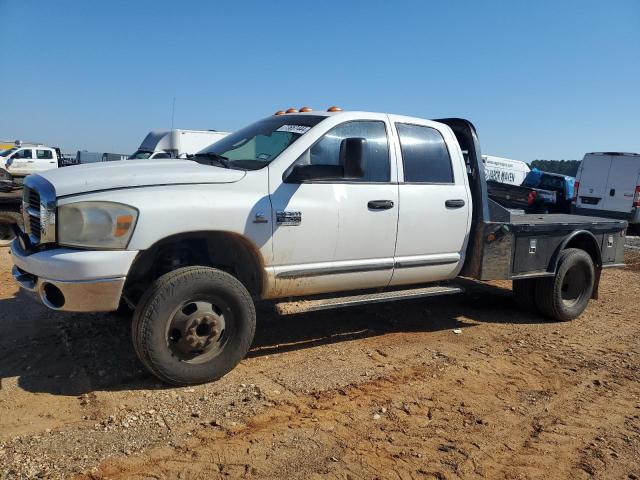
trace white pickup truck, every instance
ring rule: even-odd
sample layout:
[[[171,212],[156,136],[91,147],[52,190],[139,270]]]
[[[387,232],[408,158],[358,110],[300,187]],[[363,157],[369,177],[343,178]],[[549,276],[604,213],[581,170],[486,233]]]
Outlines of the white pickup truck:
[[[4,168],[14,179],[26,177],[28,175],[41,172],[59,167],[60,153],[59,149],[48,147],[43,145],[21,144],[0,152],[0,168]]]
[[[556,320],[570,320],[581,314],[591,297],[596,297],[601,268],[622,265],[625,221],[563,215],[515,215],[488,198],[480,150],[474,126],[462,119],[429,120],[381,113],[343,112],[333,108],[329,112],[277,113],[229,135],[188,162],[176,160],[118,162],[71,167],[28,177],[24,194],[25,229],[12,244],[13,274],[18,283],[51,309],[73,311],[113,311],[124,302],[133,309],[133,344],[142,363],[161,380],[178,386],[215,380],[228,372],[245,356],[252,342],[256,319],[254,301],[306,297],[303,309],[310,310],[460,292],[454,278],[513,279],[515,300],[522,305]]]

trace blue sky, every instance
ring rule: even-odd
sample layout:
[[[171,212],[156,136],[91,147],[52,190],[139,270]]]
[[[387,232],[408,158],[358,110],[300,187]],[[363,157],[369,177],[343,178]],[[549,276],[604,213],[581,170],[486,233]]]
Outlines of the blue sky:
[[[61,146],[66,152],[81,149],[130,153],[150,129],[170,127],[172,98],[176,97],[175,128],[233,130],[284,107],[308,105],[322,109],[334,104],[350,110],[373,110],[426,117],[461,116],[474,121],[485,153],[521,159],[577,159],[588,151],[616,150],[640,152],[640,0],[576,1],[473,0],[396,2],[354,1],[172,1],[0,0],[0,59],[0,139],[23,139]]]

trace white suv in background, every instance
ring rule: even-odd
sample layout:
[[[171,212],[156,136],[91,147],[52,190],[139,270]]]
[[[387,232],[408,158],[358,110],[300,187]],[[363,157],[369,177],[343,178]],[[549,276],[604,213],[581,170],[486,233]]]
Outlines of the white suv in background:
[[[56,149],[40,145],[20,145],[0,152],[0,168],[4,167],[13,177],[24,177],[28,175],[56,168],[59,166],[59,155]]]

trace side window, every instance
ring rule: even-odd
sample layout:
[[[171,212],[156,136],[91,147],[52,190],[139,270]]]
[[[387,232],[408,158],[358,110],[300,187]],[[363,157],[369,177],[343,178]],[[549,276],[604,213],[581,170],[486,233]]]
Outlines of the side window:
[[[171,158],[169,154],[165,152],[160,152],[162,153],[158,153],[152,158],[157,159],[166,159]]]
[[[43,150],[37,149],[36,151],[36,155],[38,159],[51,159],[53,158],[52,153],[52,151],[48,150]]]
[[[340,148],[342,140],[351,137],[364,138],[366,142],[364,177],[354,181],[373,182],[390,182],[390,165],[388,140],[384,122],[378,121],[352,121],[337,126],[328,132],[302,155],[296,164],[339,165]]]
[[[429,127],[409,124],[398,123],[396,125],[400,140],[404,171],[404,182],[441,183],[454,183],[451,159],[444,139],[438,130]]]
[[[17,151],[13,158],[22,159],[31,159],[32,157],[32,150],[30,149],[23,149],[21,150]]]

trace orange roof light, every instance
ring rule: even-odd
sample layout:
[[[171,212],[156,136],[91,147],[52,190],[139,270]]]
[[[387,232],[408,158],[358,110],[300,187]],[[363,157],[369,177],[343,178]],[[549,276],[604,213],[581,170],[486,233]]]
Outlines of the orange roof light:
[[[332,106],[327,109],[328,112],[338,112],[342,111],[342,109],[336,106]]]
[[[286,112],[287,113],[298,113],[298,110],[292,107],[292,108],[287,109]]]
[[[285,113],[285,111],[283,110],[279,110],[275,112],[274,115],[278,116],[280,115],[284,115]]]
[[[312,108],[307,106],[302,106],[299,111],[302,113],[307,112],[311,112],[312,110]]]

